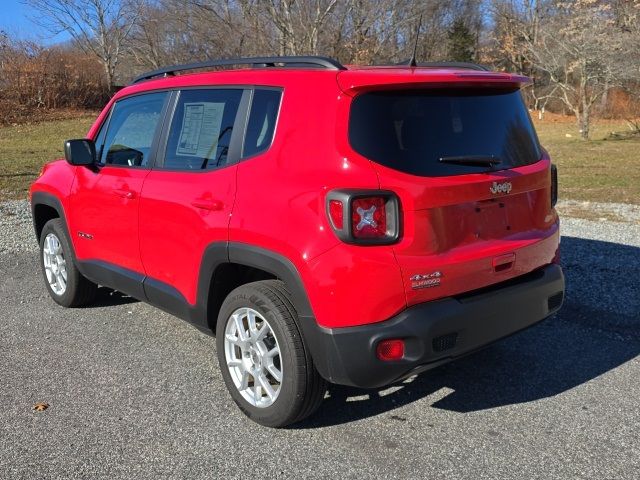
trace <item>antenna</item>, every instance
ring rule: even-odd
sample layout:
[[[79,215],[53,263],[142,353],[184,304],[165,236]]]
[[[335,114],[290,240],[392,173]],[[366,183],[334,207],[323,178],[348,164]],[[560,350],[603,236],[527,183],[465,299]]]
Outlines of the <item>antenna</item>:
[[[419,19],[418,25],[415,34],[415,39],[412,56],[410,60],[409,61],[409,66],[413,67],[417,67],[416,54],[420,31],[422,23],[423,14],[421,12]]]

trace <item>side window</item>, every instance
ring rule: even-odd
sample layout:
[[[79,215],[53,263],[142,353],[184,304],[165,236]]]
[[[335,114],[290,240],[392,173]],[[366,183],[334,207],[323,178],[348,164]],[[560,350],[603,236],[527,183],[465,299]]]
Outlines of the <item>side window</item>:
[[[94,141],[96,150],[96,156],[99,162],[102,163],[101,161],[104,143],[109,122],[110,115],[110,111],[104,120],[99,131],[98,135],[96,136]]]
[[[227,165],[231,137],[243,89],[195,89],[181,91],[169,131],[163,167],[167,169],[180,170],[196,170],[213,169]]]
[[[100,157],[100,164],[107,165],[134,166],[139,167],[148,165],[150,152],[154,137],[159,124],[164,103],[168,94],[163,92],[144,94],[126,98],[115,103],[111,113]],[[103,134],[101,130],[98,138]]]
[[[243,148],[243,157],[248,157],[266,151],[272,142],[279,109],[282,92],[275,90],[264,90],[256,89],[253,98]]]

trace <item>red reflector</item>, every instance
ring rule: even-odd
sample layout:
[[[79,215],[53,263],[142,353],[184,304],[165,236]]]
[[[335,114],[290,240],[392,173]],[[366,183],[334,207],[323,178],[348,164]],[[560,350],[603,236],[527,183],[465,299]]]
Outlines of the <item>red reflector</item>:
[[[356,238],[372,238],[385,237],[387,233],[386,208],[386,202],[384,198],[378,197],[367,197],[363,198],[357,198],[352,201],[351,211],[352,213],[352,235]]]
[[[343,205],[341,201],[337,200],[331,200],[329,203],[329,212],[332,224],[334,228],[338,230],[342,230],[344,224]]]
[[[403,359],[404,355],[404,340],[398,339],[393,339],[389,340],[384,340],[378,343],[376,348],[376,352],[378,359],[386,361]]]

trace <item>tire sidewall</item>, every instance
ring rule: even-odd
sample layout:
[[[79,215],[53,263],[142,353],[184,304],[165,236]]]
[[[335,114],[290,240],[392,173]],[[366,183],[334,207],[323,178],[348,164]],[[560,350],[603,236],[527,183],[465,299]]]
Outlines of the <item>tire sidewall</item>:
[[[291,334],[290,329],[286,327],[286,321],[268,297],[256,290],[243,286],[230,294],[221,307],[216,328],[216,345],[218,360],[224,381],[233,399],[238,406],[249,418],[265,426],[277,426],[287,423],[293,412],[298,410],[297,404],[303,400],[296,392],[300,392],[300,366],[294,357],[295,350],[291,340]],[[280,356],[283,374],[283,379],[278,397],[273,404],[265,408],[259,408],[252,405],[243,398],[234,383],[226,363],[224,342],[226,325],[229,318],[234,311],[244,307],[251,308],[259,312],[268,322],[277,340],[280,350]]]

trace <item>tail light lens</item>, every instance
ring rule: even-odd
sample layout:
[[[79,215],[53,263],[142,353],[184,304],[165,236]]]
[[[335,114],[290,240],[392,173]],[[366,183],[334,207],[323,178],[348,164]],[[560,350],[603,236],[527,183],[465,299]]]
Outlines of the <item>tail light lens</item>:
[[[332,227],[337,236],[346,243],[373,245],[390,244],[396,242],[399,237],[399,203],[397,197],[393,192],[383,191],[341,190],[333,190],[327,196],[327,213]]]
[[[551,164],[551,204],[554,208],[558,199],[558,185],[557,168],[555,164]]]

